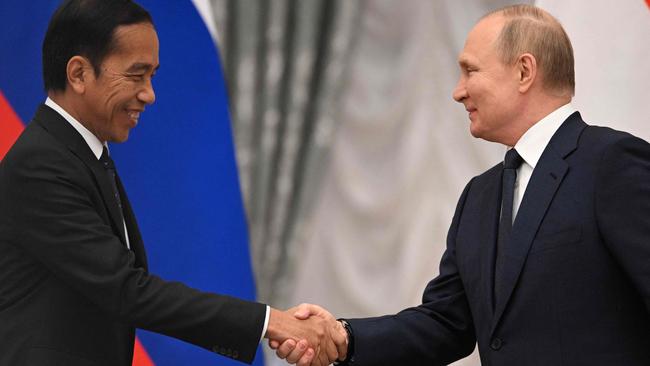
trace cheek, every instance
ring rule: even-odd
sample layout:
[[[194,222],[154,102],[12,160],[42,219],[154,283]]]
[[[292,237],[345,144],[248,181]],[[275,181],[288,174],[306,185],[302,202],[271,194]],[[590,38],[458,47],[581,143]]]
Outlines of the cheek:
[[[133,86],[129,84],[126,80],[120,80],[112,83],[106,92],[105,99],[107,104],[111,109],[115,109],[120,108],[121,105],[128,101],[129,97],[133,94]]]
[[[115,88],[110,90],[106,97],[107,104],[109,104],[113,107],[120,102],[120,95],[124,92],[120,90]]]
[[[467,83],[467,89],[468,93],[473,100],[477,103],[481,102],[485,100],[489,100],[492,93],[490,85],[484,80],[477,76]]]

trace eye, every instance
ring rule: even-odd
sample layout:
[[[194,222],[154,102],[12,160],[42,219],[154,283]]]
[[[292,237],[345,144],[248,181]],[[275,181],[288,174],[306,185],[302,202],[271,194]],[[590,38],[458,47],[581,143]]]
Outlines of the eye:
[[[132,80],[136,82],[140,82],[144,80],[144,74],[129,74],[128,77]]]

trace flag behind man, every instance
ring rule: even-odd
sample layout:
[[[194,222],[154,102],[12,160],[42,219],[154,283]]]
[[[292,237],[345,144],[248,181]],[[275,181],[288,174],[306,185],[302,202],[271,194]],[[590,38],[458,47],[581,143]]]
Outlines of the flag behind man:
[[[129,198],[139,218],[139,225],[147,247],[150,268],[165,279],[178,280],[202,290],[253,299],[255,294],[248,251],[246,227],[234,159],[225,88],[217,53],[209,33],[190,1],[165,2],[146,0],[140,2],[153,16],[160,41],[161,69],[154,80],[157,102],[144,113],[137,128],[132,131],[130,140],[122,145],[109,145],[129,194]],[[10,1],[0,3],[0,159],[32,115],[36,105],[45,99],[41,73],[41,44],[50,17],[60,0],[40,0],[29,2]],[[138,336],[144,348],[136,347],[135,366],[162,365],[234,365],[238,363],[174,339],[147,332],[140,332]],[[263,358],[258,355],[254,365],[263,365]]]

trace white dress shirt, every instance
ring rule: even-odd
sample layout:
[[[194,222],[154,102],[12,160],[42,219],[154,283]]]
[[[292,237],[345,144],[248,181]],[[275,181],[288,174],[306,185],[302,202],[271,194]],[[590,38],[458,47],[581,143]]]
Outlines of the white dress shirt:
[[[514,189],[513,210],[513,223],[514,221],[528,184],[534,169],[546,147],[554,134],[568,117],[577,110],[569,103],[557,109],[542,119],[525,132],[514,147],[524,161],[517,170],[517,175]]]
[[[102,154],[103,148],[106,145],[103,143],[91,132],[82,124],[73,117],[60,106],[55,102],[48,97],[45,102],[45,106],[46,105],[54,110],[58,113],[69,123],[74,127],[83,138],[94,154],[99,161]]]
[[[82,124],[68,113],[60,106],[48,97],[45,102],[46,105],[54,110],[58,113],[78,131],[94,154],[99,161],[102,154],[104,145],[108,148],[107,143],[102,143],[99,139]],[[260,339],[260,343],[267,331],[270,315],[270,307],[267,305],[264,325]],[[128,233],[125,222],[123,221],[127,247],[130,248]]]

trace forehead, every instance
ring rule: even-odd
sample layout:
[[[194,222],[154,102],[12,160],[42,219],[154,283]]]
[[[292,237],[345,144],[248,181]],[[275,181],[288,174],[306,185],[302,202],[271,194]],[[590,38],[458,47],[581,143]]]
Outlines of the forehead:
[[[158,51],[159,47],[157,34],[153,26],[149,23],[137,23],[139,24],[123,25],[116,28],[113,35],[114,47],[109,56],[117,56],[128,59],[135,59],[139,62],[145,62],[154,64],[158,64]]]
[[[459,56],[459,63],[465,63],[486,58],[495,54],[495,44],[504,23],[503,17],[498,15],[493,15],[479,21],[469,33],[463,50]]]

